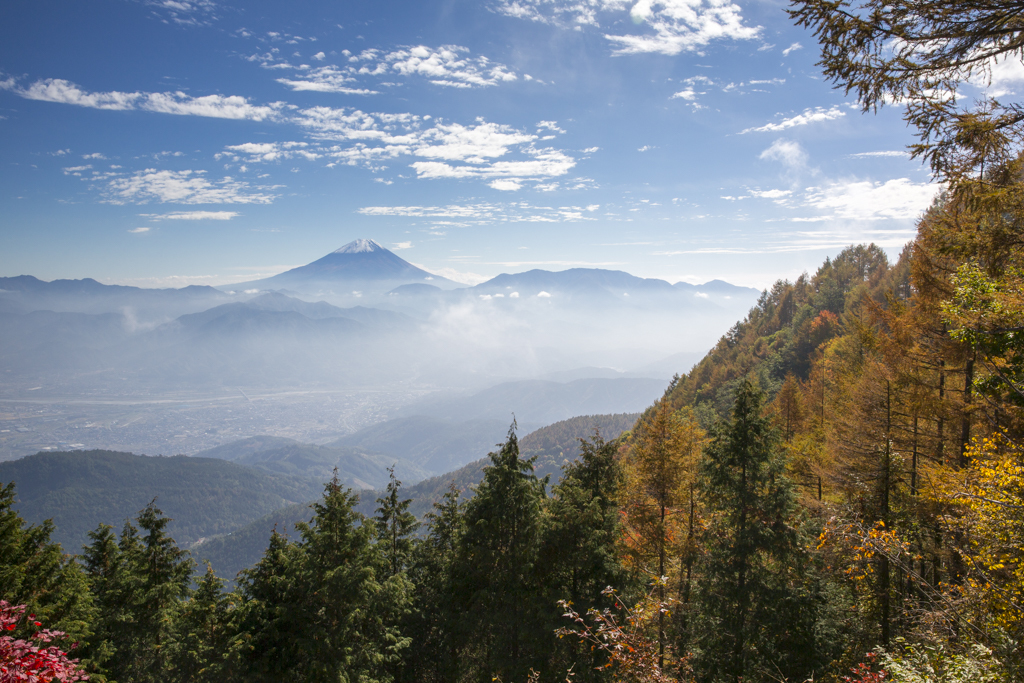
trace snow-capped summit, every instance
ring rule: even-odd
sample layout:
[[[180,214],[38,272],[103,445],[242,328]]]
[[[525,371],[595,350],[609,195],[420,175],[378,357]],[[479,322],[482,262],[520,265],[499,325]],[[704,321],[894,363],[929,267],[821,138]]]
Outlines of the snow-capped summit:
[[[443,288],[456,288],[458,284],[423,270],[407,262],[371,239],[357,239],[317,260],[266,279],[231,285],[235,289],[286,290],[320,296],[327,292],[341,293],[354,292],[383,294],[403,284],[428,283]]]
[[[332,252],[336,254],[345,254],[368,253],[378,251],[386,251],[383,247],[373,240],[369,239],[357,239]]]

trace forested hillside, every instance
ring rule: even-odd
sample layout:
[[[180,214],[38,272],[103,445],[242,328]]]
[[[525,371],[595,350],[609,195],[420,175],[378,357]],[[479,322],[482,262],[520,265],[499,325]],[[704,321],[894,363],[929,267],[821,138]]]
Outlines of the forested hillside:
[[[271,532],[275,529],[285,535],[294,535],[294,524],[309,520],[313,514],[309,503],[288,505],[227,534],[210,539],[192,549],[192,555],[198,562],[209,562],[221,579],[232,580],[238,572],[255,564],[267,548]],[[617,437],[633,425],[639,415],[633,414],[582,416],[556,423],[529,433],[519,443],[524,458],[536,457],[534,472],[539,478],[548,477],[552,484],[557,483],[563,468],[580,456],[580,440],[591,437],[597,432],[609,438]],[[453,487],[465,500],[484,477],[484,467],[491,463],[490,458],[484,457],[451,472],[402,488],[402,495],[410,501],[407,509],[418,519],[424,519]],[[369,517],[374,515],[382,491],[361,491],[356,510]],[[364,430],[364,439],[374,435],[374,430]],[[253,445],[240,441],[239,449]],[[417,532],[425,536],[426,527],[421,527]]]
[[[371,513],[360,514],[357,497],[335,478],[289,536],[275,531],[261,557],[228,593],[212,569],[202,573],[168,535],[169,520],[151,503],[119,531],[100,524],[80,557],[65,556],[51,541],[52,524],[29,525],[13,511],[14,485],[0,489],[0,599],[26,606],[21,617],[0,603],[6,630],[28,637],[49,626],[67,632],[60,646],[71,647],[92,679],[126,682],[189,681],[561,681],[747,683],[826,681],[837,683],[1007,683],[1024,680],[1024,189],[1024,121],[1020,107],[989,100],[966,110],[952,95],[982,59],[1020,57],[1015,7],[870,1],[857,7],[820,0],[795,0],[790,14],[816,32],[826,76],[856,95],[865,109],[902,101],[921,141],[915,149],[946,187],[919,221],[917,235],[894,263],[875,245],[851,246],[794,282],[778,281],[690,372],[678,377],[629,429],[610,442],[594,436],[568,464],[564,438],[584,425],[568,423],[521,442],[513,429],[483,468],[453,476],[420,528],[407,490],[393,474]],[[558,483],[544,482],[540,463],[563,467]]]
[[[205,537],[227,533],[290,503],[310,500],[318,494],[325,479],[266,474],[256,469],[208,458],[152,457],[106,451],[46,452],[0,464],[0,482],[17,482],[16,508],[21,517],[35,523],[51,518],[54,524],[53,539],[62,544],[66,552],[77,553],[88,540],[87,534],[101,522],[119,528],[154,499],[173,520],[167,529],[178,542],[187,545]]]
[[[576,418],[517,439],[513,431],[488,461],[406,489],[394,478],[370,505],[334,481],[317,504],[278,511],[238,535],[238,542],[265,549],[229,594],[211,571],[192,588],[194,565],[167,535],[167,520],[151,505],[120,533],[101,525],[77,561],[47,551],[48,527],[28,527],[12,516],[10,488],[3,509],[7,599],[15,599],[82,642],[78,653],[92,675],[117,680],[319,680],[323,676],[385,681],[528,680],[533,670],[544,680],[625,680],[633,681],[912,680],[919,672],[935,671],[934,680],[1011,681],[1020,676],[1023,523],[1019,457],[1021,368],[1013,334],[1020,308],[1012,259],[981,267],[978,234],[950,228],[952,199],[946,198],[921,219],[919,236],[893,264],[875,245],[850,247],[795,282],[778,282],[690,373],[676,378],[644,415]],[[573,445],[596,425],[615,441],[587,441],[573,463]],[[42,556],[60,581],[41,584],[32,568]],[[420,528],[411,510],[429,500],[433,505]],[[563,477],[544,486],[543,476],[560,469]],[[225,550],[213,542],[207,549],[212,559]],[[267,546],[260,540],[277,523]]]

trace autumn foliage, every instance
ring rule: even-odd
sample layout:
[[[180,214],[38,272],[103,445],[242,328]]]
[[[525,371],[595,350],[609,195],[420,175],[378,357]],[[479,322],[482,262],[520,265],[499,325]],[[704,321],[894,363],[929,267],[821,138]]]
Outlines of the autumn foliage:
[[[34,620],[34,615],[25,615],[26,609],[25,605],[14,606],[0,599],[0,633],[5,634],[0,637],[0,683],[47,683],[51,681],[66,682],[88,680],[88,676],[82,672],[76,659],[71,659],[55,643],[61,641],[64,636],[63,632],[44,629],[38,630],[42,623]],[[17,631],[30,631],[27,637],[17,638],[12,634]]]

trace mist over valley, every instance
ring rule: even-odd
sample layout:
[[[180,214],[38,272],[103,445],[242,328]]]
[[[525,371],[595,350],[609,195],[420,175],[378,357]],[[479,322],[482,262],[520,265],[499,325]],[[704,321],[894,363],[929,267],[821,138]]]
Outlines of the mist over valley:
[[[0,278],[0,460],[46,450],[105,449],[154,454],[194,454],[241,439],[263,435],[321,445],[388,420],[421,416],[454,424],[475,420],[542,426],[577,415],[638,412],[658,397],[674,374],[685,372],[757,300],[758,291],[714,280],[701,286],[634,277],[625,272],[590,268],[503,274],[475,286],[463,286],[414,266],[371,240],[358,239],[310,264],[267,279],[226,286],[158,289],[105,285],[90,279],[44,281],[28,276]],[[462,465],[456,459],[425,465],[418,479]]]

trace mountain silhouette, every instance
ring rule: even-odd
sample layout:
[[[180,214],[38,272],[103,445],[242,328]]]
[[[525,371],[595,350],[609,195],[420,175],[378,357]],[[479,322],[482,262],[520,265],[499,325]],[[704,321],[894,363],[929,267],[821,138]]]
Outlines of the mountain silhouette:
[[[382,293],[404,284],[428,284],[443,288],[459,287],[459,284],[428,272],[409,263],[373,240],[357,239],[315,261],[268,278],[231,285],[221,289],[248,290],[287,290],[308,293],[324,291],[334,291],[338,293],[357,293],[361,290],[366,290],[370,293]]]

